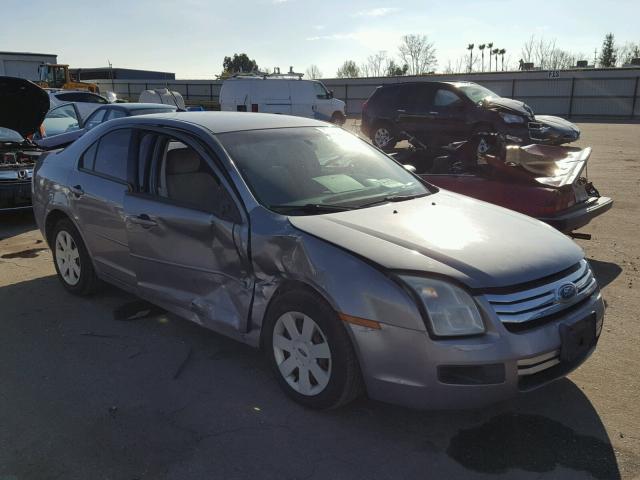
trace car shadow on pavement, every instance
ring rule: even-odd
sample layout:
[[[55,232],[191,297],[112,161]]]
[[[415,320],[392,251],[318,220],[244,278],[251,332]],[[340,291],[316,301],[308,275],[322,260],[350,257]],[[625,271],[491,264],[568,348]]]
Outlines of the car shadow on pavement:
[[[34,229],[37,228],[32,210],[26,210],[28,211],[12,212],[0,212],[0,241],[13,237]]]
[[[600,288],[604,288],[614,281],[622,272],[622,268],[617,264],[594,259],[588,259],[589,263],[594,271],[596,277]]]
[[[129,294],[110,287],[86,299],[68,294],[53,275],[0,287],[1,314],[0,361],[3,384],[0,401],[0,448],[0,475],[14,475],[18,478],[143,478],[166,479],[199,478],[323,479],[426,478],[466,479],[477,476],[540,477],[620,479],[617,460],[599,414],[584,393],[571,380],[561,380],[511,401],[478,410],[424,412],[389,405],[362,398],[340,410],[321,412],[305,409],[284,396],[260,352],[172,315],[152,309]]]

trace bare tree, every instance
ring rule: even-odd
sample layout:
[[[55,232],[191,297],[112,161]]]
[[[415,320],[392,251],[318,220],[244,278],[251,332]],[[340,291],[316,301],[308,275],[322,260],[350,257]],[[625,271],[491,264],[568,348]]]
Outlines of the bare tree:
[[[521,56],[524,63],[530,63],[534,62],[533,57],[534,59],[535,40],[535,36],[532,35],[523,45],[521,51]]]
[[[584,54],[578,54],[563,50],[557,47],[555,40],[547,40],[541,37],[537,40],[535,36],[531,36],[523,45],[521,49],[521,57],[524,63],[532,63],[538,68],[555,70],[566,69],[575,66],[578,60],[585,58]]]
[[[630,64],[632,59],[636,58],[640,58],[640,42],[636,44],[632,42],[627,42],[624,46],[620,47],[618,53],[618,57],[619,65],[622,66],[628,64]]]
[[[379,77],[385,75],[386,70],[389,60],[388,60],[386,51],[380,51],[375,54],[368,56],[366,62],[362,63],[360,67],[360,74],[365,77]]]
[[[436,51],[432,42],[429,42],[428,37],[424,35],[411,34],[402,37],[402,43],[399,47],[399,55],[402,62],[409,66],[408,71],[410,75],[419,75],[427,72],[438,64],[435,55]]]
[[[343,64],[338,70],[336,74],[337,78],[355,78],[360,76],[360,70],[356,63],[352,60],[346,60]]]
[[[322,73],[319,69],[317,65],[313,64],[307,68],[306,72],[306,76],[311,79],[318,79],[322,77]]]

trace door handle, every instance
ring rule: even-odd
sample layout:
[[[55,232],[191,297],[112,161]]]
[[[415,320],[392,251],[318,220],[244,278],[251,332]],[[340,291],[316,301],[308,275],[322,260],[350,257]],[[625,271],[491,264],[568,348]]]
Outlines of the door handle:
[[[77,198],[81,197],[84,193],[84,192],[81,186],[79,185],[74,185],[76,186],[69,187],[69,189],[74,195]]]
[[[398,108],[397,113],[406,113],[406,110],[404,109],[399,109]]]
[[[439,115],[439,112],[435,111],[434,111],[427,112],[431,115],[434,115],[435,116]]]
[[[141,214],[137,216],[129,216],[129,221],[134,224],[139,225],[146,229],[154,227],[158,225],[157,221],[156,221],[146,214]]]

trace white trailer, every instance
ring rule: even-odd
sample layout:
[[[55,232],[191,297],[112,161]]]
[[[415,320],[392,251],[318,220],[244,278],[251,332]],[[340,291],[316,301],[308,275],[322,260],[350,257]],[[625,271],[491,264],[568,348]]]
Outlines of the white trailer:
[[[57,64],[57,55],[53,54],[27,53],[19,52],[0,52],[0,76],[6,76],[22,78],[33,81],[39,80],[39,73],[38,69],[41,64],[46,63]]]

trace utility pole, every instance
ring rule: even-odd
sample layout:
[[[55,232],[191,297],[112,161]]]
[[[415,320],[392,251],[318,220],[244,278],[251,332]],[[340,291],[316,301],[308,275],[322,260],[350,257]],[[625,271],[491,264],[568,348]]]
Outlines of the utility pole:
[[[115,91],[114,82],[113,69],[112,64],[108,58],[108,64],[110,73],[110,77],[112,85],[112,91],[116,92]]]

